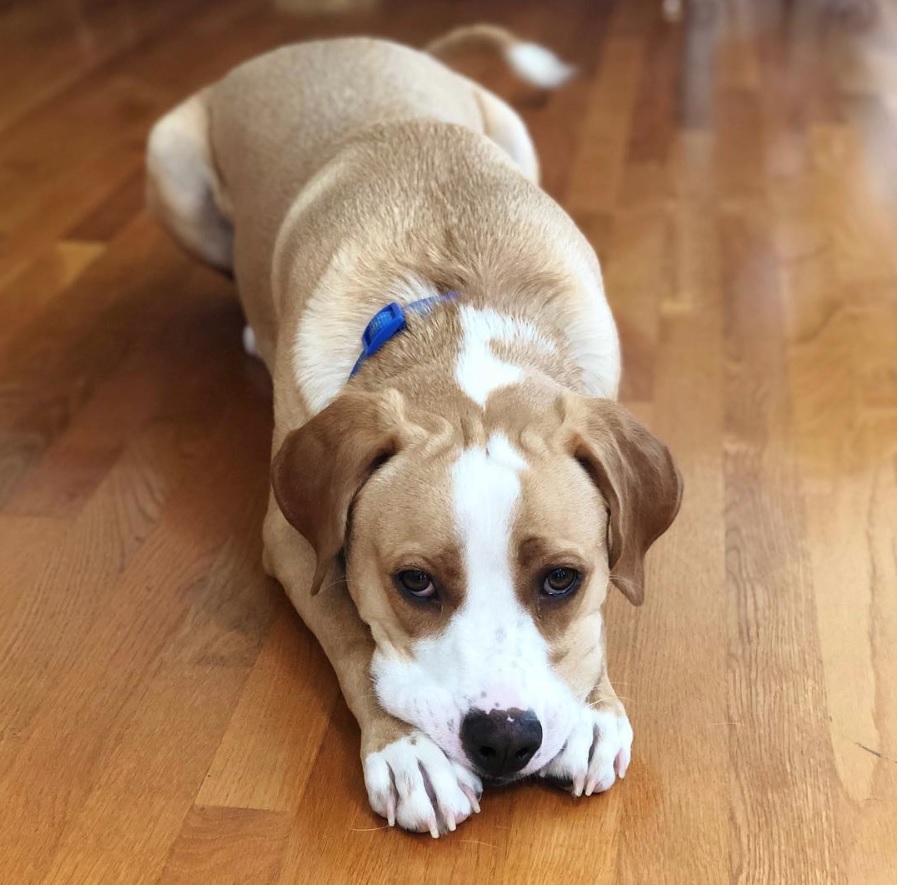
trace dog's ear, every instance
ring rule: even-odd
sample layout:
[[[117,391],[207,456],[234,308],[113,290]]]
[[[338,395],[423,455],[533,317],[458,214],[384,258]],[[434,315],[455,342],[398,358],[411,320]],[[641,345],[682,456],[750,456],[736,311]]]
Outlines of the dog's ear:
[[[566,398],[564,409],[569,453],[581,463],[607,502],[610,511],[608,549],[611,582],[635,605],[642,604],[644,596],[644,556],[654,541],[670,527],[680,507],[683,486],[681,476],[667,448],[618,403],[600,398],[580,398],[572,396]]]
[[[313,596],[319,591],[331,565],[344,545],[348,515],[353,499],[378,466],[398,452],[407,436],[407,424],[404,418],[402,396],[394,389],[377,394],[354,392],[343,393],[310,421],[287,435],[272,463],[271,479],[275,498],[286,519],[312,546],[316,555],[316,566],[312,587]]]

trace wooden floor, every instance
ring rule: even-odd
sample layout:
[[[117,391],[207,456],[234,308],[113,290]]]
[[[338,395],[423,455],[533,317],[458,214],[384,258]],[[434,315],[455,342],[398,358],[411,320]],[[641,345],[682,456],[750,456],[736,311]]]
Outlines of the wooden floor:
[[[694,2],[682,24],[666,23],[655,0],[490,1],[488,16],[550,45],[580,66],[580,78],[548,98],[515,85],[491,63],[474,60],[470,69],[517,103],[536,137],[548,190],[571,212],[600,253],[625,352],[624,400],[671,444],[683,470],[687,489],[681,516],[651,556],[648,601],[639,611],[611,598],[611,674],[637,731],[634,762],[626,780],[601,797],[580,801],[536,784],[486,795],[482,814],[439,842],[389,829],[368,809],[358,759],[358,736],[325,658],[259,564],[270,428],[270,382],[240,348],[241,319],[230,284],[181,255],[142,210],[142,143],[151,121],[188,93],[258,51],[303,37],[367,31],[420,45],[450,26],[483,18],[488,6],[467,0],[374,3],[341,15],[285,15],[261,0],[35,0],[0,4],[0,882],[6,883],[567,883],[883,883],[895,881],[896,695],[895,473],[896,191],[895,7],[883,2],[874,20],[828,12],[825,0]]]

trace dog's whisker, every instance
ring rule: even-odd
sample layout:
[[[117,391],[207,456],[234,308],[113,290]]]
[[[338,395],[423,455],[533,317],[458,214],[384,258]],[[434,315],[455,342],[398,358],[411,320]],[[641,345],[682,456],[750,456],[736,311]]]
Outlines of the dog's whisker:
[[[616,700],[623,701],[627,701],[632,704],[635,703],[634,699],[619,695],[615,696],[610,696],[606,698],[602,698],[587,705],[592,709],[600,707],[608,701]]]
[[[330,588],[342,585],[346,585],[346,578],[342,578],[323,585],[322,586],[319,592],[327,591]]]

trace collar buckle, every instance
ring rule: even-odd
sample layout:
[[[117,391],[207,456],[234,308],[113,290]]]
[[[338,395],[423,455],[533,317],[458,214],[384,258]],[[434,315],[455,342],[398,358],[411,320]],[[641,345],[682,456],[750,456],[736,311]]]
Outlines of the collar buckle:
[[[379,310],[372,318],[367,325],[362,335],[363,355],[370,356],[377,352],[388,341],[405,327],[406,322],[403,310],[397,303],[391,302]]]
[[[427,313],[436,303],[457,298],[459,293],[452,291],[444,294],[423,299],[411,303],[404,308],[394,302],[389,303],[377,311],[366,326],[362,336],[362,351],[351,371],[350,378],[356,375],[366,359],[376,353],[389,341],[406,328],[405,311],[409,310],[420,314]]]

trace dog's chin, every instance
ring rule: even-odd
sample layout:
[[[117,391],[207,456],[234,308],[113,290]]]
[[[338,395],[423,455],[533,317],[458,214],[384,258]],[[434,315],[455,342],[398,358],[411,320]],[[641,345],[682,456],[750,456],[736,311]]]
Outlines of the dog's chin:
[[[524,781],[534,777],[534,774],[517,773],[501,777],[495,777],[477,772],[480,779],[485,787],[493,789],[507,787]]]

